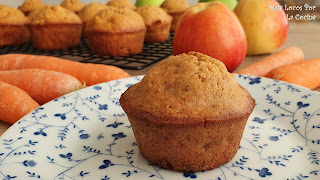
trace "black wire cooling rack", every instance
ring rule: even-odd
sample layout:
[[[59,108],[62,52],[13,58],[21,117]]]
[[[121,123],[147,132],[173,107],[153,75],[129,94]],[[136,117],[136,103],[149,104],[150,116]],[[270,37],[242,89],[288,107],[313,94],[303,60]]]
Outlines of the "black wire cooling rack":
[[[125,69],[135,70],[139,70],[149,66],[155,63],[164,59],[172,54],[172,45],[174,33],[170,35],[167,41],[159,43],[144,44],[142,52],[138,54],[119,57],[105,56],[100,56],[93,53],[90,49],[88,43],[86,39],[81,39],[80,44],[76,47],[65,50],[57,50],[53,51],[41,50],[37,49],[33,46],[31,41],[27,43],[21,45],[0,47],[0,54],[16,53],[20,53],[51,56],[59,57],[76,61],[80,62],[89,63],[104,64],[113,65]]]

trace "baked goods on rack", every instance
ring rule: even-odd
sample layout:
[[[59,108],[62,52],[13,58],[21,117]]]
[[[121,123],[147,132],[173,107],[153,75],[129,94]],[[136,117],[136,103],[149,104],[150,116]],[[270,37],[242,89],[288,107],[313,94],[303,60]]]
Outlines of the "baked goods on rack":
[[[165,0],[161,6],[163,8],[167,11],[167,13],[171,15],[173,18],[172,24],[171,27],[171,32],[174,32],[178,23],[182,17],[184,13],[187,9],[191,7],[187,0]]]
[[[61,4],[61,6],[77,14],[78,13],[79,13],[84,6],[84,4],[79,0],[63,0]]]
[[[86,31],[88,42],[91,50],[95,53],[100,55],[121,56],[140,53],[142,50],[146,31],[146,27],[142,18],[139,14],[134,11],[127,8],[119,8],[108,6],[106,9],[101,11],[97,14],[87,23],[85,31]]]
[[[121,96],[120,103],[123,109],[126,113],[129,119],[140,151],[151,163],[159,165],[165,168],[182,171],[199,171],[212,169],[228,162],[234,157],[238,149],[247,120],[254,108],[255,102],[247,90],[237,83],[233,74],[229,73],[223,63],[220,61],[200,53],[190,52],[191,53],[172,56],[161,62],[150,70],[144,77],[141,82],[128,88]]]
[[[83,27],[82,36],[85,37],[86,37],[85,32],[85,28],[88,21],[92,18],[100,11],[104,9],[106,9],[107,6],[104,4],[96,2],[92,2],[84,6],[80,12],[78,14],[83,23]]]
[[[29,19],[25,16],[23,12],[17,9],[4,5],[0,5],[0,46],[17,45],[22,44],[29,41],[30,39],[30,33],[27,27],[28,22],[29,24]]]
[[[145,5],[147,6],[138,7],[136,11],[136,12],[140,14],[144,20],[147,30],[145,40],[146,43],[162,42],[167,40],[170,34],[170,28],[172,21],[172,17],[165,12],[161,7],[157,6],[149,5]]]
[[[50,50],[64,49],[76,46],[79,44],[81,36],[82,28],[82,22],[80,18],[73,12],[69,10],[58,5],[47,5],[29,14],[29,18],[31,21],[29,26],[31,34],[32,40],[34,46],[39,49]]]
[[[87,38],[86,29],[90,31],[92,35],[89,41],[90,48],[94,53],[99,55],[122,56],[137,54],[141,52],[143,47],[143,43],[147,43],[162,42],[168,39],[170,33],[168,29],[172,21],[172,17],[161,8],[157,6],[150,6],[141,7],[138,11],[132,12],[126,14],[127,10],[117,10],[119,17],[114,16],[105,18],[113,27],[103,27],[98,23],[103,23],[101,17],[92,22],[91,28],[86,28],[88,22],[99,12],[109,7],[120,9],[137,9],[130,0],[110,0],[107,5],[102,3],[94,2],[88,4],[82,7],[80,12],[76,14],[77,10],[68,8],[70,7],[75,8],[77,4],[83,5],[80,0],[65,0],[59,5],[44,5],[41,0],[25,0],[24,8],[33,4],[43,4],[28,13],[29,22],[28,26],[31,33],[32,41],[34,47],[41,50],[55,50],[71,48],[76,46],[80,43],[81,37]],[[78,36],[80,25],[82,26],[80,39]],[[97,34],[103,34],[102,38]],[[144,33],[148,29],[147,35]],[[108,40],[106,37],[112,38]],[[141,39],[143,36],[143,42]]]
[[[106,4],[109,6],[111,6],[121,8],[128,8],[132,10],[135,10],[136,8],[136,6],[129,0],[111,0]]]
[[[42,7],[45,6],[45,3],[40,0],[25,0],[23,4],[19,6],[18,5],[18,9],[22,11],[26,16],[32,11],[34,10]]]

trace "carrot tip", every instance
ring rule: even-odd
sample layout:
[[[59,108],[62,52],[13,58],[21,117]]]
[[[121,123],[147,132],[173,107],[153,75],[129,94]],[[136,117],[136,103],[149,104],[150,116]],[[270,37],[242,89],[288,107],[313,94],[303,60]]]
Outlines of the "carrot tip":
[[[87,87],[86,82],[84,80],[83,83],[77,87],[76,88],[75,90],[83,89],[83,88]]]
[[[87,87],[86,84],[86,82],[82,81],[84,82],[80,85],[79,85],[72,89],[68,92],[65,93],[68,93],[73,92],[84,88]]]
[[[282,75],[278,74],[274,76],[271,78],[277,80],[279,79],[284,76]]]

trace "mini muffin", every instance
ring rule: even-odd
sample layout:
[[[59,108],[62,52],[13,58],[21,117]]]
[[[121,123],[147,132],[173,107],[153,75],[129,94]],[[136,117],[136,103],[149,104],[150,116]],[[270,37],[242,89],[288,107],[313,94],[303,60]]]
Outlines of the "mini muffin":
[[[78,13],[79,13],[84,6],[84,5],[81,1],[77,0],[63,0],[63,3],[62,1],[61,6],[77,14]]]
[[[96,2],[93,2],[86,5],[82,9],[79,13],[78,15],[82,21],[83,23],[83,29],[82,34],[84,38],[85,36],[85,30],[84,32],[87,22],[92,18],[100,11],[106,9],[107,6],[104,4]]]
[[[178,23],[182,17],[185,11],[189,8],[190,8],[190,4],[185,0],[165,0],[161,6],[163,8],[167,11],[167,13],[173,17],[173,19],[172,24],[170,29],[172,33],[173,32],[174,32]]]
[[[110,6],[121,8],[127,8],[133,10],[137,9],[136,8],[136,6],[129,0],[112,0],[108,2],[107,5]]]
[[[254,108],[255,102],[247,90],[237,83],[233,74],[229,73],[222,62],[205,55],[194,52],[187,53],[176,56],[172,56],[161,62],[147,73],[141,82],[129,88],[121,95],[120,102],[123,109],[126,113],[130,122],[140,151],[144,157],[152,163],[159,165],[164,168],[188,172],[189,171],[200,171],[212,169],[229,162],[235,155],[238,149],[247,120]]]
[[[44,2],[43,2],[40,0],[25,0],[25,2],[20,6],[18,6],[18,9],[22,11],[26,16],[32,11],[34,10],[42,7],[45,6]]]
[[[79,44],[81,36],[82,28],[82,22],[80,18],[73,12],[58,5],[47,5],[42,8],[35,10],[35,12],[30,13],[29,18],[31,20],[29,28],[30,28],[32,40],[35,47],[39,49],[50,50],[64,49],[76,46]]]
[[[91,49],[95,54],[103,55],[118,56],[123,56],[133,54],[139,54],[142,50],[146,31],[146,27],[142,18],[139,14],[132,10],[125,8],[119,8],[108,6],[106,9],[101,11],[97,14],[87,23],[85,31],[87,36],[88,42]]]
[[[144,20],[147,30],[145,40],[145,42],[150,43],[158,42],[162,42],[168,39],[170,32],[170,28],[172,20],[172,17],[165,12],[161,7],[151,5],[148,5],[137,8],[136,12],[140,14]]]
[[[29,19],[25,16],[23,12],[17,9],[8,6],[2,5],[0,5],[0,47],[2,46],[15,45],[22,44],[29,41],[30,39],[30,33],[27,27],[28,22],[29,24]]]

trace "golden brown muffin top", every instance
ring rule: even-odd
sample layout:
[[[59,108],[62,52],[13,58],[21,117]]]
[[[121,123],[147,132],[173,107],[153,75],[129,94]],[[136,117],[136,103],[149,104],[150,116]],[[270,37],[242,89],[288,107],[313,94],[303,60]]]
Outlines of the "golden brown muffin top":
[[[17,8],[23,12],[27,13],[32,11],[38,8],[40,8],[44,6],[45,6],[44,2],[43,2],[40,0],[25,0],[25,1],[21,6],[17,6],[19,7]]]
[[[120,101],[121,105],[127,113],[136,118],[154,122],[161,124],[193,124],[211,122],[222,122],[228,120],[234,120],[240,117],[242,118],[250,114],[255,104],[249,93],[241,86],[236,81],[234,75],[228,72],[224,64],[220,61],[200,53],[192,52],[176,56],[172,56],[161,62],[147,73],[141,82],[131,87],[121,96]]]
[[[81,10],[84,6],[84,5],[81,1],[77,0],[63,0],[63,3],[62,1],[61,6],[72,11],[76,13],[80,12]]]
[[[112,0],[107,3],[108,6],[112,6],[120,8],[128,8],[132,10],[135,10],[136,8],[136,6],[129,0]]]
[[[144,21],[147,26],[151,26],[152,24],[157,22],[166,23],[171,23],[172,19],[172,17],[164,11],[161,7],[157,6],[149,5],[145,5],[147,6],[138,7],[136,11],[136,12],[140,14],[144,20]]]
[[[18,25],[22,25],[27,24],[29,23],[29,19],[25,16],[23,12],[15,8],[10,7],[5,5],[1,5],[0,3],[0,24],[5,24]]]
[[[106,9],[107,6],[104,4],[96,2],[92,2],[92,3],[85,5],[83,9],[79,12],[78,16],[80,17],[83,22],[87,22],[92,18],[100,11],[104,9]]]
[[[161,5],[161,7],[165,9],[169,14],[174,13],[179,13],[183,12],[189,8],[190,8],[190,4],[186,1],[188,0],[165,0]]]
[[[134,32],[146,29],[143,19],[138,13],[134,11],[127,8],[118,8],[110,6],[109,6],[104,10],[103,10],[98,13],[88,22],[86,26],[86,30],[90,31],[91,30],[99,31],[116,33],[129,32]]]
[[[82,22],[80,18],[73,12],[61,6],[57,5],[47,5],[39,9],[32,11],[28,16],[28,17],[31,21],[31,24],[39,24],[41,25],[49,23],[52,24],[59,23],[57,24],[65,23],[78,24],[82,24]]]

